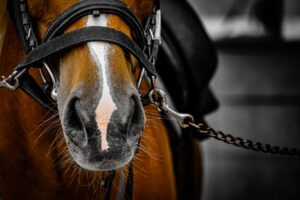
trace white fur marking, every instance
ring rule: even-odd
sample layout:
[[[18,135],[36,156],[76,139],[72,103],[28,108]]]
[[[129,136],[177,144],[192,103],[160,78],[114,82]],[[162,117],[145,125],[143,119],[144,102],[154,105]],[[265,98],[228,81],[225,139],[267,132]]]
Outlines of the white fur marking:
[[[102,42],[89,42],[88,45],[92,56],[98,67],[99,76],[102,76],[103,84],[103,89],[101,98],[98,105],[96,109],[96,121],[101,133],[101,150],[109,150],[109,145],[107,139],[107,132],[108,124],[113,113],[117,108],[117,107],[112,98],[110,93],[109,82],[107,75],[108,57],[109,44]],[[107,26],[107,19],[106,15],[100,15],[100,17],[89,16],[87,26],[103,26],[103,27]]]

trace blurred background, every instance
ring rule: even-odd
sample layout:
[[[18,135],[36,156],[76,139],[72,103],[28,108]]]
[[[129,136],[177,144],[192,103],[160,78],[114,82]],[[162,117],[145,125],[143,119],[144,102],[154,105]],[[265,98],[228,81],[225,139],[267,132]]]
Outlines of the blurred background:
[[[217,47],[219,63],[217,71],[211,83],[211,87],[220,102],[220,108],[205,118],[213,128],[247,139],[285,146],[300,147],[300,0],[189,0],[199,15],[208,33]],[[285,157],[263,154],[245,150],[216,141],[211,139],[202,142],[204,166],[203,200],[249,200],[270,199],[275,200],[300,199],[300,159],[293,157]]]

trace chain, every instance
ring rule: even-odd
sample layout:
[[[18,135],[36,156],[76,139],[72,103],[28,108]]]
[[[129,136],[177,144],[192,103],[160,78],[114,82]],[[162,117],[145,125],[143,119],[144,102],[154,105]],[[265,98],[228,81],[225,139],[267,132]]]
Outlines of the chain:
[[[157,106],[159,112],[163,112],[177,119],[182,128],[191,128],[197,132],[195,133],[203,134],[210,137],[228,144],[236,146],[242,148],[256,151],[266,153],[293,156],[300,156],[300,149],[294,148],[281,147],[268,144],[263,144],[259,142],[255,142],[251,140],[247,140],[240,137],[236,137],[232,135],[223,133],[223,132],[215,130],[202,123],[195,125],[193,116],[189,114],[179,113],[170,108],[167,103],[166,98],[166,94],[161,90],[156,88],[155,84],[153,84],[152,89],[149,93],[149,98],[152,103]],[[195,139],[200,138],[197,134],[194,134]],[[154,78],[151,82],[155,82]]]
[[[191,128],[198,132],[199,134],[203,134],[210,137],[228,144],[233,145],[238,147],[252,150],[265,153],[294,156],[300,156],[300,149],[294,148],[283,147],[275,146],[268,144],[263,144],[259,142],[255,142],[251,140],[246,140],[240,137],[236,137],[232,135],[223,133],[223,132],[215,130],[202,123],[200,124],[196,124],[193,122],[188,122],[186,123],[190,126],[188,127]],[[195,137],[197,138],[196,134]]]

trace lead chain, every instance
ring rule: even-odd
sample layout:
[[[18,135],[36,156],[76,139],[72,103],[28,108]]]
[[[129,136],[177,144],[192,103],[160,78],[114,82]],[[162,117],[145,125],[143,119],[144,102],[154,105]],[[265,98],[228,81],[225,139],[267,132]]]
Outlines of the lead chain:
[[[157,106],[158,111],[169,115],[175,118],[181,126],[183,128],[191,128],[199,134],[194,134],[193,137],[200,140],[200,134],[203,134],[207,136],[231,145],[233,145],[241,148],[248,149],[265,153],[293,156],[300,156],[300,149],[294,148],[282,147],[276,146],[278,145],[263,144],[259,142],[255,142],[251,140],[246,140],[240,137],[236,137],[232,135],[223,133],[223,132],[215,130],[202,123],[195,125],[193,116],[189,114],[181,113],[177,112],[171,108],[169,106],[166,100],[166,96],[165,92],[155,87],[155,83],[156,79],[154,77],[151,82],[153,82],[152,89],[149,93],[149,98],[152,103]]]
[[[196,124],[192,122],[188,122],[190,128],[194,129],[197,133],[206,135],[215,139],[223,142],[229,144],[242,148],[247,149],[249,149],[260,152],[267,153],[275,154],[293,156],[300,156],[300,149],[295,148],[281,147],[268,144],[263,144],[259,142],[255,142],[251,140],[246,140],[240,137],[236,137],[232,135],[223,133],[223,132],[215,130],[202,123],[200,124]],[[199,136],[195,134],[195,138],[200,138]]]

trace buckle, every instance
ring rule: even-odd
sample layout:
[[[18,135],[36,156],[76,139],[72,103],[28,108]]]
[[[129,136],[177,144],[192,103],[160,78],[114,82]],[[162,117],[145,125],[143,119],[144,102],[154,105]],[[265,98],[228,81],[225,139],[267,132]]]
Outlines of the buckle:
[[[18,76],[19,78],[22,73],[23,75],[23,70],[20,72],[16,70],[14,71],[8,76],[7,77],[3,76],[1,77],[0,84],[0,88],[4,88],[15,91],[19,86],[19,81]]]
[[[149,96],[150,102],[156,106],[159,112],[163,112],[168,115],[174,117],[178,122],[182,128],[187,128],[190,126],[189,124],[194,122],[194,119],[192,115],[186,113],[182,113],[178,112],[173,109],[169,107],[168,102],[167,104],[166,94],[163,90],[159,89],[158,89],[154,87],[149,93]]]

